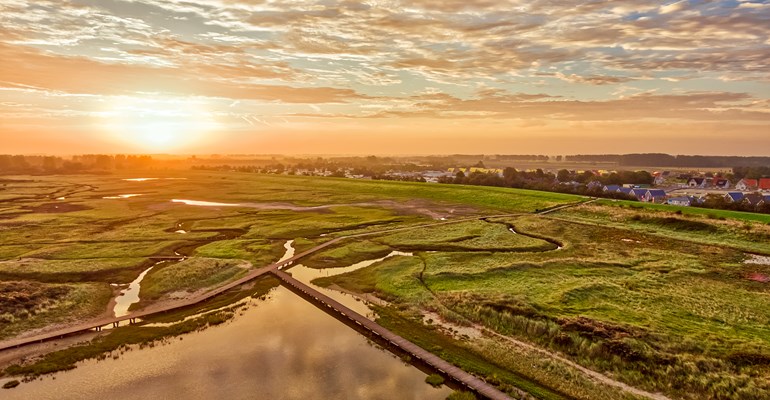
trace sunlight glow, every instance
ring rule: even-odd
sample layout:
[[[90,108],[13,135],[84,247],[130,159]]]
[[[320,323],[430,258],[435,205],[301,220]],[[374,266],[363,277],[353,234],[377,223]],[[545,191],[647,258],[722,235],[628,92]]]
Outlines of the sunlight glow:
[[[219,125],[211,113],[206,110],[204,102],[193,98],[145,97],[136,97],[120,96],[112,99],[100,116],[103,120],[102,127],[116,139],[141,151],[162,151],[177,150],[201,141],[209,133],[217,129]]]

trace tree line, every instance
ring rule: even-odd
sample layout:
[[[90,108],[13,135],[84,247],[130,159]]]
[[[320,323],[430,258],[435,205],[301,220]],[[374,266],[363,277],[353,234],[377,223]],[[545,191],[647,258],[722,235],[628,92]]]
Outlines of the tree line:
[[[754,167],[770,166],[770,157],[714,156],[690,155],[672,155],[661,153],[635,153],[633,154],[621,154],[584,155],[582,154],[565,156],[565,160],[574,162],[615,163],[622,166],[647,166],[670,167],[697,168],[730,168],[735,166]]]
[[[141,169],[153,167],[153,157],[142,155],[95,155],[78,155],[67,159],[62,157],[52,156],[6,155],[0,155],[0,174],[66,174],[90,172],[105,172],[123,169]]]

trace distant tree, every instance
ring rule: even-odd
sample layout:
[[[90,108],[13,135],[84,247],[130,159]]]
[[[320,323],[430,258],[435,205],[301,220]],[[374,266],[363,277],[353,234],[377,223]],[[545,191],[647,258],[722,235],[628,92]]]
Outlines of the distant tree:
[[[516,179],[518,176],[518,171],[514,168],[510,167],[506,167],[503,171],[503,177],[508,181]]]

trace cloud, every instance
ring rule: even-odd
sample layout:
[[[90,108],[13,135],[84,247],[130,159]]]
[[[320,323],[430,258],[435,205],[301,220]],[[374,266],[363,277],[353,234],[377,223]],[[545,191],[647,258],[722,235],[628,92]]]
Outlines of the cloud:
[[[200,97],[213,104],[225,98],[225,116],[245,125],[282,117],[396,121],[401,119],[436,118],[448,120],[548,120],[573,122],[671,120],[699,122],[727,120],[747,124],[767,124],[770,87],[770,29],[767,3],[740,1],[662,2],[649,0],[577,1],[567,5],[549,0],[394,0],[371,2],[323,0],[189,0],[114,0],[105,2],[7,0],[0,3],[0,87],[13,89],[2,94],[0,110],[20,118],[20,104],[34,104],[26,114],[62,115],[63,98],[55,105],[44,98],[53,94],[101,96],[143,96],[154,93],[165,96]]]

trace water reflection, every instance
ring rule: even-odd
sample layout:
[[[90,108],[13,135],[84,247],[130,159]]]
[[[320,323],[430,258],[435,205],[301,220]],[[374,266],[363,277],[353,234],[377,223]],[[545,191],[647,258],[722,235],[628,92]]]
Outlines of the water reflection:
[[[130,399],[164,398],[205,399],[219,398],[224,399],[443,399],[451,392],[446,388],[436,389],[424,383],[425,374],[385,351],[371,345],[365,338],[283,287],[279,287],[272,292],[268,300],[258,301],[232,322],[175,339],[166,345],[127,352],[119,360],[89,361],[80,364],[77,369],[33,382],[3,392],[3,399],[82,399],[91,397]]]
[[[133,281],[129,284],[128,288],[124,289],[120,293],[115,299],[115,304],[114,311],[115,317],[120,317],[128,315],[130,306],[135,303],[139,302],[139,294],[141,287],[141,282],[149,271],[159,264],[166,261],[162,261],[157,263],[140,273],[140,275]]]
[[[339,302],[361,315],[365,316],[373,321],[377,315],[372,311],[366,303],[359,300],[358,298],[346,293],[313,285],[312,280],[322,277],[326,277],[338,275],[367,267],[391,257],[398,256],[412,256],[412,253],[393,251],[385,257],[363,261],[346,267],[335,268],[317,269],[307,267],[301,264],[292,267],[288,271],[294,278],[308,285]]]
[[[214,202],[191,200],[177,199],[173,199],[172,202],[177,203],[182,203],[188,205],[210,207],[238,207],[243,205],[236,203],[226,203]]]
[[[122,195],[112,196],[107,196],[101,198],[103,199],[126,199],[134,197],[142,196],[142,194],[120,194]]]

